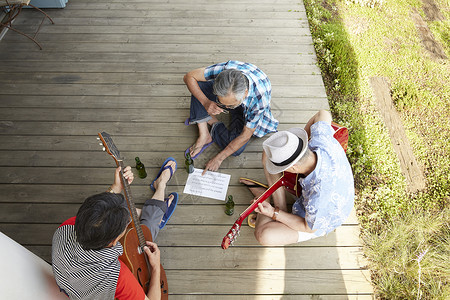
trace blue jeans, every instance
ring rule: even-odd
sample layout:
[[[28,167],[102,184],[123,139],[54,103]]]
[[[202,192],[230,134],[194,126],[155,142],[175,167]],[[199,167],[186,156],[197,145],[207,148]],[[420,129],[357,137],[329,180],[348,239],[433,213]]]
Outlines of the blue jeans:
[[[222,122],[218,122],[213,125],[210,133],[214,142],[223,149],[227,147],[229,143],[242,133],[245,124],[244,108],[243,105],[229,111],[231,119],[229,129]],[[189,124],[195,124],[209,121],[212,117],[208,114],[206,110],[199,100],[192,95],[191,97],[190,112]],[[198,82],[199,86],[202,91],[210,101],[216,102],[217,96],[213,94],[213,88],[214,80],[203,82]],[[234,156],[240,155],[244,150],[248,142],[232,154]]]

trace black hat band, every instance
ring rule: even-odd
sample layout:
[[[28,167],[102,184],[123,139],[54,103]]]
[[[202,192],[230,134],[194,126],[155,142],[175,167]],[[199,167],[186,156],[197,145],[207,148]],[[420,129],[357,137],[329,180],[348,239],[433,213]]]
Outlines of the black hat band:
[[[298,146],[296,150],[292,155],[292,156],[287,159],[284,161],[280,163],[276,163],[272,161],[272,163],[276,166],[283,166],[287,165],[291,163],[299,156],[301,152],[303,147],[303,143],[302,139],[298,138],[299,140]]]

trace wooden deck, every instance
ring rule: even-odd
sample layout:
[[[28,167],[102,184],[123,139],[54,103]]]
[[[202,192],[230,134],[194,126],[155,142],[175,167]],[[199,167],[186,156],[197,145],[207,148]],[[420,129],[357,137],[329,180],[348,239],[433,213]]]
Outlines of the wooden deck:
[[[273,84],[272,107],[281,129],[304,125],[317,110],[328,108],[327,98],[316,60],[304,7],[301,1],[278,0],[228,0],[174,1],[138,0],[127,2],[115,0],[70,0],[66,9],[47,9],[56,25],[45,24],[37,38],[44,48],[41,52],[35,44],[14,32],[8,32],[0,45],[0,230],[44,259],[50,262],[51,240],[53,232],[62,221],[76,214],[78,207],[88,195],[106,190],[112,182],[114,162],[102,151],[96,139],[97,131],[108,131],[128,163],[133,164],[135,156],[139,156],[146,166],[149,176],[143,180],[137,178],[131,187],[138,206],[151,195],[148,186],[166,157],[173,156],[183,165],[183,151],[196,140],[197,127],[182,124],[188,115],[189,93],[182,80],[183,74],[192,69],[231,59],[252,62],[267,73]],[[222,238],[242,210],[248,205],[252,196],[238,181],[240,176],[264,180],[260,162],[262,139],[254,139],[241,156],[227,159],[219,171],[232,175],[229,190],[236,202],[236,214],[230,218],[223,213],[224,206],[220,201],[182,194],[187,175],[181,167],[167,189],[181,194],[180,202],[172,218],[157,240],[162,252],[162,262],[167,274],[171,299],[371,299],[373,293],[362,254],[357,220],[354,214],[345,224],[326,237],[286,247],[262,247],[255,240],[252,229],[245,225],[235,245],[226,251],[219,248]],[[33,11],[24,11],[15,24],[25,31],[31,32],[39,22],[39,15]],[[213,145],[194,163],[201,168],[219,149]]]

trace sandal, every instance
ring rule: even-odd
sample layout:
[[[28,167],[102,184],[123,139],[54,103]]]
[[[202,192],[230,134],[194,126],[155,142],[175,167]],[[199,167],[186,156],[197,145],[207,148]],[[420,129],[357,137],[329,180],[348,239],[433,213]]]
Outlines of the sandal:
[[[193,157],[191,157],[193,160],[197,158],[202,152],[210,146],[213,142],[212,141],[209,143],[204,145],[202,148],[199,153],[198,153]],[[186,156],[190,151],[190,148],[192,147],[188,147],[185,151],[185,158]]]
[[[257,213],[251,213],[247,218],[247,222],[249,226],[249,227],[254,228],[255,228],[256,222]],[[254,222],[250,222],[253,220],[254,220]]]
[[[244,180],[249,181],[255,184],[248,184],[241,182],[239,182],[249,188],[263,187],[263,188],[267,189],[269,188],[268,185],[262,183],[252,179],[241,177],[240,180]]]
[[[171,174],[170,175],[169,182],[177,168],[177,163],[175,159],[171,157],[169,157],[163,162],[162,166],[157,175],[150,185],[150,189],[153,191],[157,191],[156,190],[154,186],[154,183],[159,177],[162,173],[164,171],[167,169],[169,169]],[[170,161],[174,161],[175,163],[175,164],[174,171],[171,166],[166,166],[166,164]]]
[[[160,221],[159,228],[162,229],[166,225],[173,213],[177,205],[178,201],[178,193],[174,192],[168,195],[173,195],[174,197],[171,203],[168,207],[166,212],[162,218],[161,223]],[[169,199],[170,198],[165,198],[166,202],[168,203]]]

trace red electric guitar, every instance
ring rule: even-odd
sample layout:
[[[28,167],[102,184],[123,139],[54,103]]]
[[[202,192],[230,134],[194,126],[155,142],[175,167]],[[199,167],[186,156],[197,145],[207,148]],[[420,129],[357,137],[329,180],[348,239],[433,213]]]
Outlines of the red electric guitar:
[[[298,198],[301,194],[302,189],[298,181],[298,174],[286,172],[283,172],[282,178],[280,178],[271,186],[253,203],[245,210],[240,215],[224,238],[221,245],[223,249],[227,249],[231,245],[233,244],[239,234],[242,223],[245,219],[247,217],[257,208],[258,204],[264,201],[278,189],[282,186],[285,186],[287,191],[288,191]],[[332,122],[331,126],[335,130],[334,137],[341,145],[346,152],[348,143],[348,129],[336,123]]]
[[[148,258],[143,249],[146,245],[146,241],[152,241],[152,236],[150,231],[147,226],[141,225],[133,202],[129,182],[124,178],[123,170],[125,167],[119,151],[113,142],[111,137],[107,132],[98,133],[99,138],[102,142],[105,151],[112,156],[116,163],[116,165],[121,167],[121,181],[124,188],[124,195],[128,205],[132,221],[128,227],[124,236],[120,240],[124,250],[124,253],[119,257],[122,262],[124,262],[136,278],[146,294],[149,290],[150,278],[150,265]],[[161,299],[168,299],[168,288],[166,274],[161,264],[160,282],[161,290]]]

